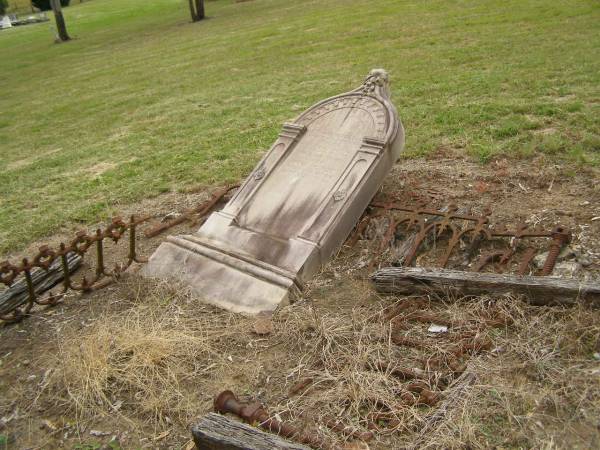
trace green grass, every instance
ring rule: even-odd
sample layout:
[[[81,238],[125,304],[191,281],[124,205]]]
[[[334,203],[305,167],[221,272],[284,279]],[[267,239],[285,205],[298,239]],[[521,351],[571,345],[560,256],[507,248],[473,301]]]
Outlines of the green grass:
[[[391,73],[393,97],[406,127],[408,157],[450,148],[485,161],[503,154],[524,159],[544,153],[549,158],[593,165],[600,163],[600,4],[595,0],[472,0],[257,0],[235,4],[234,0],[207,1],[208,20],[189,24],[187,2],[180,0],[95,0],[64,9],[73,42],[57,45],[49,23],[16,28],[0,33],[0,253],[13,250],[72,221],[87,222],[104,218],[124,204],[167,191],[236,180],[246,175],[277,135],[280,125],[319,99],[356,87],[372,67],[384,67]]]

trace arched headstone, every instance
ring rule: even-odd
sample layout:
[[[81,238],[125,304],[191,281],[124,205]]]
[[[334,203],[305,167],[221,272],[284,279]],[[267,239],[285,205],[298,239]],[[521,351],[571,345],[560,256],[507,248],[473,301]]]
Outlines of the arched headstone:
[[[353,91],[324,100],[311,107],[292,122],[284,124],[282,132],[264,157],[223,210],[213,213],[200,229],[192,235],[170,236],[154,253],[144,271],[147,276],[179,278],[189,285],[198,296],[205,301],[236,312],[256,313],[273,310],[295,290],[302,290],[304,283],[314,275],[346,239],[403,149],[404,131],[390,98],[388,75],[383,69],[372,70],[363,84]]]

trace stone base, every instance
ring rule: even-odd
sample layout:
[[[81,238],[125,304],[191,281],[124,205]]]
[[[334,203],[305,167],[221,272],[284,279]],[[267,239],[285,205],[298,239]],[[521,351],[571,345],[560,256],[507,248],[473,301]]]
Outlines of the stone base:
[[[203,301],[237,313],[255,314],[264,311],[273,311],[281,304],[287,304],[291,297],[300,291],[293,275],[257,260],[253,261],[245,255],[237,255],[217,249],[210,241],[204,242],[196,236],[187,236],[168,237],[166,241],[160,245],[142,271],[143,276],[162,278],[169,277],[183,282]]]

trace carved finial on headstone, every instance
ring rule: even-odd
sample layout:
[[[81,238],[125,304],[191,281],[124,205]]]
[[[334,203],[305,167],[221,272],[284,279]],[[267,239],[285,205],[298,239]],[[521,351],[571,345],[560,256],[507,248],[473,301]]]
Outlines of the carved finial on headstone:
[[[389,80],[389,74],[383,69],[372,69],[360,89],[363,93],[378,95],[387,99],[391,98],[390,97]]]

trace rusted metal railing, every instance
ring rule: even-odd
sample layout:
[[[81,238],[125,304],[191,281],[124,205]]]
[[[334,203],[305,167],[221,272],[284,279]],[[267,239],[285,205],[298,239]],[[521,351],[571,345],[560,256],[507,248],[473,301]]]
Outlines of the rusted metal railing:
[[[117,216],[105,229],[97,229],[93,234],[81,230],[68,244],[62,243],[55,249],[44,244],[33,258],[24,258],[18,263],[0,262],[0,283],[10,288],[14,283],[20,283],[21,295],[8,302],[2,300],[7,291],[0,292],[0,321],[17,321],[30,312],[34,305],[54,305],[69,291],[91,291],[106,286],[135,262],[142,263],[147,261],[137,254],[138,226],[150,218],[131,216],[127,222]],[[447,237],[446,246],[438,262],[439,266],[446,267],[462,242],[468,244],[466,254],[474,254],[483,242],[501,238],[508,242],[501,251],[481,252],[479,259],[471,264],[472,270],[481,271],[488,265],[497,262],[505,265],[519,255],[518,274],[525,274],[534,258],[540,252],[528,243],[523,250],[520,246],[526,239],[545,238],[550,240],[549,251],[540,274],[547,275],[551,273],[561,250],[570,240],[570,234],[565,228],[558,226],[550,231],[531,229],[525,224],[519,224],[511,231],[505,228],[492,227],[489,222],[489,212],[478,216],[463,214],[453,204],[441,212],[422,205],[408,207],[393,199],[384,201],[374,200],[348,242],[352,246],[361,238],[371,222],[378,218],[388,220],[387,229],[373,253],[370,269],[390,245],[402,227],[413,234],[411,243],[403,257],[402,265],[412,265],[428,238],[433,236],[437,239],[443,236]],[[216,190],[210,199],[194,208],[185,211],[175,219],[148,227],[142,236],[148,239],[188,220],[195,226],[208,215],[226,195],[239,185],[229,185]],[[129,244],[128,253],[123,263],[111,269],[107,268],[105,261],[105,244],[107,240],[117,243],[127,236]],[[92,278],[82,277],[79,283],[73,281],[72,272],[91,248],[95,249],[95,272]],[[43,272],[63,272],[56,277],[62,285],[62,292],[42,294],[36,283]]]
[[[446,268],[461,242],[468,244],[467,255],[474,254],[484,241],[504,239],[503,249],[486,252],[482,252],[478,260],[473,262],[472,271],[481,271],[488,265],[496,262],[505,266],[520,253],[520,260],[517,271],[521,275],[525,274],[534,258],[540,251],[527,243],[523,251],[517,252],[522,243],[533,238],[543,238],[550,239],[549,251],[540,275],[550,275],[560,252],[571,239],[571,233],[560,225],[551,230],[532,229],[525,223],[518,224],[510,231],[506,226],[496,227],[490,225],[490,210],[478,216],[460,213],[456,205],[450,205],[442,211],[434,210],[423,205],[409,206],[393,200],[375,200],[371,202],[368,213],[362,218],[347,243],[353,247],[363,235],[372,221],[378,218],[387,220],[387,226],[372,257],[369,269],[372,269],[378,259],[391,244],[401,229],[413,233],[413,242],[403,257],[402,265],[409,266],[414,263],[426,240],[431,237],[441,241],[440,237],[447,236],[445,248],[435,265]]]
[[[18,321],[28,314],[35,305],[54,305],[69,291],[89,292],[104,287],[117,278],[134,263],[143,263],[148,260],[138,255],[137,244],[139,237],[138,229],[141,224],[149,220],[150,216],[144,217],[131,216],[127,221],[115,216],[107,227],[91,233],[79,231],[70,242],[61,244],[54,248],[47,245],[41,246],[37,254],[31,258],[23,258],[18,264],[7,261],[0,262],[0,285],[8,286],[8,290],[0,291],[0,320],[10,322]],[[225,196],[239,185],[228,185],[215,191],[210,199],[194,208],[185,211],[176,219],[150,226],[141,237],[150,238],[186,221],[191,221],[194,226],[209,214]],[[114,268],[108,268],[105,259],[105,244],[108,240],[118,244],[124,237],[128,237],[128,250],[123,263],[116,264]],[[93,252],[95,256],[94,273],[90,280],[84,275],[77,283],[73,278],[73,272],[77,269],[85,255]],[[42,293],[58,283],[63,284],[59,293]],[[36,285],[44,275],[52,274],[54,278],[40,285]]]
[[[69,244],[62,243],[56,248],[52,248],[47,245],[41,246],[37,254],[32,258],[23,258],[20,263],[13,264],[8,261],[0,262],[0,282],[8,287],[20,279],[25,280],[27,295],[23,302],[0,305],[0,319],[6,321],[14,321],[19,320],[25,315],[29,313],[35,304],[42,305],[54,305],[70,290],[88,292],[105,286],[128,268],[133,262],[142,263],[147,260],[138,256],[136,248],[136,232],[138,225],[146,221],[149,217],[138,218],[131,216],[128,222],[116,216],[105,229],[97,229],[92,235],[80,230]],[[50,293],[39,295],[34,285],[33,274],[35,269],[47,270],[59,259],[62,272],[62,290],[58,293]],[[73,255],[84,256],[93,246],[95,250],[96,260],[94,277],[90,280],[84,276],[79,284],[72,280],[72,270],[69,266],[69,257]],[[107,268],[104,259],[104,246],[106,239],[118,243],[126,234],[129,238],[129,250],[124,264],[116,265],[112,270]]]

